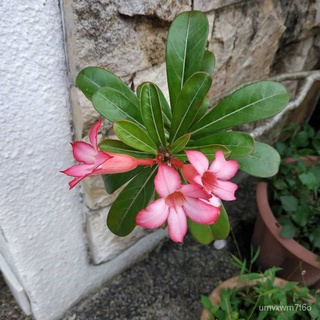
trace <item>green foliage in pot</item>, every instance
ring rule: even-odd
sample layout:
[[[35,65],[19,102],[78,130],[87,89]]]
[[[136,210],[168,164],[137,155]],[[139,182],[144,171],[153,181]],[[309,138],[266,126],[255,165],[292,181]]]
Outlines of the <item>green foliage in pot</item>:
[[[291,124],[284,132],[284,138],[276,144],[276,148],[281,156],[282,159],[278,174],[272,178],[269,188],[271,199],[273,213],[283,227],[280,231],[283,238],[293,238],[307,249],[319,255],[320,255],[320,157],[320,131],[316,132],[311,126],[307,125],[297,127]]]
[[[220,304],[215,306],[207,296],[201,296],[202,303],[205,309],[209,310],[208,320],[218,319],[221,320],[260,320],[264,319],[273,320],[296,319],[319,319],[320,315],[320,296],[305,286],[301,286],[296,282],[288,282],[283,286],[275,286],[275,274],[280,268],[271,268],[262,273],[251,272],[251,267],[254,260],[253,258],[249,269],[246,268],[246,261],[241,262],[238,258],[234,257],[236,264],[241,268],[239,279],[241,281],[248,281],[248,286],[239,289],[235,288],[221,289],[220,294]],[[258,253],[254,256],[257,258]]]

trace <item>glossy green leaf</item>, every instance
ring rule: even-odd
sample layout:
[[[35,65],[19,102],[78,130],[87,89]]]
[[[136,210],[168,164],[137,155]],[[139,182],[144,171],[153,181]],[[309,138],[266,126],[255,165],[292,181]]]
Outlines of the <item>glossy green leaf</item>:
[[[178,153],[180,151],[184,149],[188,142],[190,138],[190,134],[186,134],[177,139],[174,143],[169,146],[169,148],[172,154]]]
[[[166,147],[167,141],[166,143],[163,115],[161,105],[160,95],[157,88],[154,84],[150,83],[146,83],[141,90],[140,101],[141,113],[144,124],[148,132],[150,137],[154,142],[158,146]]]
[[[226,159],[227,158],[231,155],[231,152],[226,146],[217,144],[213,144],[209,146],[193,147],[186,147],[186,150],[196,150],[201,152],[206,155],[206,157],[210,160],[208,161],[213,161],[215,156],[215,153],[219,150],[223,152]]]
[[[114,122],[114,130],[119,139],[126,144],[131,147],[151,154],[157,154],[157,147],[155,143],[151,139],[146,131],[134,123],[129,121],[123,120]]]
[[[160,98],[161,109],[163,113],[163,117],[164,123],[166,128],[169,128],[171,123],[172,116],[171,109],[163,93],[159,87],[157,85],[153,84],[157,89],[159,94]],[[142,82],[137,88],[137,95],[139,98],[140,99],[141,97],[141,93],[142,87],[148,82]]]
[[[255,143],[255,147],[254,151],[250,154],[246,156],[240,157],[235,157],[231,156],[230,158],[234,159],[238,161],[240,170],[241,170],[253,176],[260,177],[270,177],[276,174],[278,171],[280,163],[280,157],[277,151],[272,147],[264,143],[256,141]]]
[[[204,153],[209,160],[210,161],[214,160],[214,156],[217,151],[220,150],[224,153],[225,158],[229,157],[231,153],[231,152],[228,148],[223,145],[209,145],[211,146],[193,147],[186,147],[185,150],[195,150]],[[185,153],[183,152],[184,153],[174,154],[178,159],[183,161],[187,161],[187,157]]]
[[[177,98],[176,106],[173,112],[173,115],[170,132],[170,141],[173,142],[181,136],[186,133],[196,117],[199,111],[200,107],[204,100],[212,84],[212,79],[207,73],[199,72],[192,75],[186,82]]]
[[[106,191],[110,194],[114,192],[122,186],[129,181],[144,169],[144,168],[140,166],[128,172],[121,173],[115,174],[108,174],[102,175],[102,177]]]
[[[240,132],[220,132],[197,140],[193,140],[189,142],[186,148],[187,149],[190,147],[209,147],[213,145],[217,145],[218,144],[223,145],[231,151],[232,156],[242,156],[247,155],[253,152],[254,148],[254,139],[248,134]]]
[[[174,110],[177,98],[184,84],[190,76],[196,72],[200,71],[206,45],[208,33],[208,24],[207,17],[202,13],[198,11],[192,11],[190,12],[184,12],[178,15],[171,24],[168,34],[166,46],[166,61],[168,85],[172,110]]]
[[[206,97],[201,104],[197,115],[193,121],[191,125],[192,127],[195,124],[204,116],[208,109],[210,105],[210,101],[208,97]]]
[[[289,99],[288,94],[284,86],[278,83],[270,81],[261,81],[244,87],[236,91],[232,94],[225,98],[214,108],[197,123],[191,128],[192,138],[199,138],[209,133],[213,133],[236,126],[250,122],[267,118],[272,116],[282,111],[286,105]]]
[[[129,100],[139,108],[139,103],[135,95],[127,85],[118,77],[112,73],[108,71],[98,67],[87,67],[80,71],[76,79],[76,83],[80,90],[84,93],[86,97],[91,101],[93,94],[103,87],[110,87],[118,91],[127,96]]]
[[[189,229],[192,235],[199,243],[204,244],[208,244],[215,240],[225,239],[228,235],[230,231],[230,226],[227,214],[225,209],[222,205],[219,218],[215,224],[211,225],[204,225],[196,223],[188,219],[188,223]]]
[[[215,57],[213,53],[209,51],[206,50],[204,53],[200,70],[201,71],[207,72],[208,74],[212,75],[213,72],[215,67]]]
[[[95,109],[104,117],[110,121],[129,120],[138,124],[141,125],[142,121],[139,104],[139,100],[135,97],[137,101],[133,103],[132,99],[125,94],[113,88],[107,87],[103,87],[94,94],[92,98],[92,102]]]
[[[107,220],[107,224],[110,231],[119,236],[126,236],[132,232],[136,225],[135,219],[138,212],[147,206],[154,192],[154,178],[157,168],[156,166],[152,168],[144,168],[139,174],[135,176],[121,192],[113,204],[108,214]]]
[[[119,154],[126,154],[132,156],[136,158],[150,158],[155,157],[149,153],[148,153],[132,148],[121,141],[117,140],[109,139],[107,139],[102,141],[99,145],[100,150],[107,152]]]

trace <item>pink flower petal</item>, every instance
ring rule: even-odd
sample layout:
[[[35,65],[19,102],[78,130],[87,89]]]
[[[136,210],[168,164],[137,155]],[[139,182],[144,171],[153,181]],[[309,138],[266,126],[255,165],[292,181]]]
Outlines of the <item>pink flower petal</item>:
[[[183,242],[184,236],[186,235],[187,231],[187,220],[184,212],[182,208],[180,207],[175,208],[177,209],[170,208],[169,210],[168,223],[168,229],[169,235],[172,240],[176,242]]]
[[[188,164],[183,166],[181,171],[184,178],[187,182],[192,183],[193,183],[194,179],[198,174],[198,172],[196,170],[191,164]]]
[[[72,146],[74,158],[79,162],[83,162],[86,164],[93,164],[95,161],[95,159],[97,152],[91,145],[85,142],[81,141],[77,141],[70,145],[72,145]]]
[[[89,135],[89,139],[92,145],[95,150],[98,150],[97,140],[98,132],[100,128],[102,121],[102,119],[100,119],[92,128],[90,131]]]
[[[83,164],[79,164],[81,165],[75,165],[61,172],[69,176],[78,177],[84,176],[92,173],[93,169],[93,165]]]
[[[164,165],[160,164],[159,168],[154,181],[155,187],[155,189],[157,192],[161,197],[165,197],[172,193],[173,193],[179,189],[180,189],[181,185],[181,181],[180,177],[178,173],[174,168]]]
[[[108,160],[112,158],[110,155],[104,152],[100,151],[98,151],[96,157],[95,161],[94,162],[94,168],[97,168],[98,167]]]
[[[212,190],[212,193],[219,198],[223,200],[231,201],[236,199],[235,195],[235,191],[239,188],[238,187],[236,184],[229,181],[227,181],[217,180]]]
[[[146,228],[152,229],[157,228],[164,224],[168,217],[169,212],[169,208],[165,205],[165,200],[161,198],[149,204],[146,209],[142,210],[138,213],[136,217],[136,221],[137,225],[142,226]]]
[[[210,196],[211,197],[204,189],[199,186],[195,184],[189,184],[185,185],[182,185],[180,191],[185,197],[189,197],[198,198],[209,200]]]
[[[222,151],[217,151],[215,154],[215,159],[210,166],[209,171],[215,174],[218,179],[224,180],[228,180],[230,179],[237,173],[239,166],[238,162],[234,160],[226,160]]]
[[[96,174],[109,174],[126,172],[132,170],[136,168],[138,164],[137,159],[131,156],[123,154],[118,154],[116,155],[112,155],[112,157],[106,161],[102,163],[99,167],[96,168],[95,173]]]
[[[188,159],[190,163],[191,163],[198,173],[200,175],[201,175],[208,169],[209,165],[209,161],[205,155],[201,152],[197,151],[192,151],[188,150],[190,151],[185,151]]]
[[[202,224],[208,225],[213,224],[216,222],[219,216],[220,212],[220,207],[216,207],[202,201],[201,200],[188,197],[183,207],[185,212],[189,218],[195,222]]]
[[[77,177],[71,181],[69,183],[70,190],[83,179],[86,177],[84,176],[82,177]]]
[[[212,205],[216,207],[220,207],[221,205],[221,200],[217,197],[213,195],[212,194],[210,200],[209,198],[209,203]]]

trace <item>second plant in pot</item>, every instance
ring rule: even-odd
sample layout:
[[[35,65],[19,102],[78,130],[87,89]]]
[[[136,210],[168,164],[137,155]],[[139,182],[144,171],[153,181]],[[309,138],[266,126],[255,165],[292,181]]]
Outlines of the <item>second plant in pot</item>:
[[[283,268],[279,276],[292,280],[319,287],[320,279],[320,193],[320,131],[316,132],[312,127],[306,125],[301,128],[291,125],[285,131],[283,140],[275,145],[282,158],[279,173],[267,182],[259,183],[257,189],[257,202],[259,211],[256,222],[252,240],[253,244],[261,248],[261,253],[257,262],[263,269],[275,266]]]
[[[238,259],[234,257],[236,263],[240,269],[240,275],[229,279],[223,282],[211,293],[209,297],[201,296],[201,300],[204,307],[200,320],[212,320],[216,319],[223,320],[245,320],[256,319],[261,320],[266,319],[270,320],[289,319],[319,319],[320,313],[320,302],[319,295],[313,291],[302,285],[298,286],[296,282],[290,282],[275,276],[276,272],[280,268],[271,268],[262,273],[251,272],[252,263],[258,254],[258,251],[247,270],[246,265],[246,261],[242,262]]]

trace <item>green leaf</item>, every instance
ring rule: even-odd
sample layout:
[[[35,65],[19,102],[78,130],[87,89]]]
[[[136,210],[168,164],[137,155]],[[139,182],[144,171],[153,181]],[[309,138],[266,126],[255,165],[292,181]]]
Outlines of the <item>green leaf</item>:
[[[309,210],[307,209],[303,206],[298,206],[296,211],[294,212],[292,212],[291,217],[294,222],[299,226],[302,227],[306,226],[309,220]]]
[[[213,161],[215,157],[215,153],[219,150],[223,152],[226,159],[227,158],[231,155],[231,152],[226,146],[217,144],[213,144],[209,146],[195,147],[189,147],[185,149],[190,150],[196,150],[201,152],[206,155],[206,157],[210,160],[208,161]]]
[[[140,166],[128,172],[121,173],[115,174],[108,174],[102,175],[102,177],[104,184],[107,193],[111,194],[134,177],[140,172],[144,169]]]
[[[207,296],[201,295],[201,300],[203,307],[209,310],[212,306],[212,302],[211,301]]]
[[[185,134],[179,138],[173,143],[170,146],[169,144],[169,148],[172,154],[178,153],[179,151],[183,150],[189,141],[190,137],[190,134]]]
[[[138,107],[139,107],[138,101],[135,95],[125,83],[118,77],[112,73],[108,71],[98,67],[87,67],[80,71],[76,79],[76,83],[80,90],[84,93],[86,97],[91,101],[93,94],[103,87],[110,87],[120,92],[129,98],[130,101]]]
[[[158,146],[166,147],[166,141],[164,127],[164,123],[160,97],[157,87],[151,83],[146,83],[141,90],[140,102],[142,119],[145,126],[148,132],[150,137],[155,143]]]
[[[274,175],[278,172],[280,161],[280,157],[277,151],[272,147],[268,145],[261,142],[255,141],[255,147],[254,151],[250,154],[246,156],[240,157],[235,157],[231,156],[230,158],[238,161],[240,170],[241,170],[253,176],[260,177],[270,177]]]
[[[163,115],[164,123],[167,128],[169,128],[171,123],[172,115],[171,109],[163,93],[159,87],[156,84],[152,84],[157,88],[160,98],[161,110],[163,111]],[[148,83],[149,82],[142,82],[137,88],[137,95],[139,98],[140,100],[141,96],[141,91],[144,85]]]
[[[206,15],[198,11],[191,11],[189,12],[184,12],[178,15],[171,24],[168,34],[166,46],[166,61],[168,85],[172,110],[174,110],[177,98],[184,84],[191,75],[201,70],[202,63],[208,35],[208,23]]]
[[[209,51],[206,50],[204,53],[203,59],[202,62],[200,69],[200,71],[202,71],[206,72],[211,75],[212,75],[213,72],[215,67],[215,57],[213,53]]]
[[[96,92],[93,96],[92,101],[94,107],[100,114],[111,122],[121,120],[129,120],[136,123],[136,124],[141,125],[142,121],[139,104],[139,100],[134,96],[136,100],[134,103],[131,98],[122,92],[110,87],[103,87]]]
[[[208,97],[205,97],[205,98],[201,104],[200,108],[199,109],[198,113],[195,118],[191,125],[193,125],[199,121],[204,115],[207,111],[210,105],[210,101]]]
[[[209,133],[213,133],[236,126],[270,117],[282,111],[288,102],[288,94],[284,86],[278,83],[270,81],[263,81],[248,85],[236,91],[232,94],[225,98],[196,124],[191,128],[192,138],[197,138]]]
[[[283,289],[285,292],[290,291],[296,287],[298,283],[296,282],[290,282],[286,283]]]
[[[110,231],[119,236],[126,236],[132,232],[136,225],[135,219],[138,212],[147,206],[154,192],[153,182],[157,167],[152,168],[146,168],[132,179],[119,195],[113,204],[108,214],[107,220],[107,224]]]
[[[195,147],[186,147],[186,150],[195,150],[204,153],[209,160],[210,161],[214,160],[214,156],[217,151],[220,150],[224,153],[225,158],[229,157],[231,153],[231,151],[226,147],[222,145],[209,145],[211,146]],[[184,161],[188,160],[186,154],[184,153],[179,153],[174,156],[181,160]]]
[[[313,172],[312,171],[308,171],[308,172],[300,174],[299,176],[299,180],[305,185],[309,188],[311,189],[313,188],[317,188],[319,186],[319,182],[317,178]]]
[[[209,225],[205,225],[199,224],[189,219],[188,218],[188,223],[189,229],[192,235],[199,243],[204,244],[208,244],[215,240],[221,239],[225,239],[229,234],[230,228],[228,217],[225,209],[223,205],[222,206],[219,218],[215,224]]]
[[[107,152],[119,154],[126,154],[132,156],[136,158],[148,158],[155,157],[149,153],[148,153],[134,149],[127,145],[121,141],[112,139],[104,139],[99,145],[100,150]]]
[[[134,123],[126,120],[123,120],[114,122],[114,130],[119,139],[129,146],[142,151],[153,154],[157,154],[157,147],[146,132],[140,127]]]
[[[298,205],[298,199],[295,197],[291,195],[285,195],[280,197],[280,200],[284,210],[287,212],[292,212],[296,210]]]
[[[297,230],[296,227],[290,224],[287,224],[289,225],[286,225],[281,229],[280,233],[282,237],[288,239],[292,239],[294,237]]]
[[[170,131],[170,141],[173,142],[181,136],[187,132],[190,126],[196,117],[199,111],[199,109],[205,98],[212,84],[212,79],[207,73],[199,72],[192,75],[186,82],[177,98],[176,104],[175,108],[173,112],[173,116]]]
[[[220,132],[197,140],[193,140],[188,143],[187,148],[199,146],[200,147],[207,147],[218,144],[223,145],[231,151],[231,155],[235,157],[238,156],[242,156],[247,155],[253,152],[254,148],[254,139],[248,134],[240,132]]]

